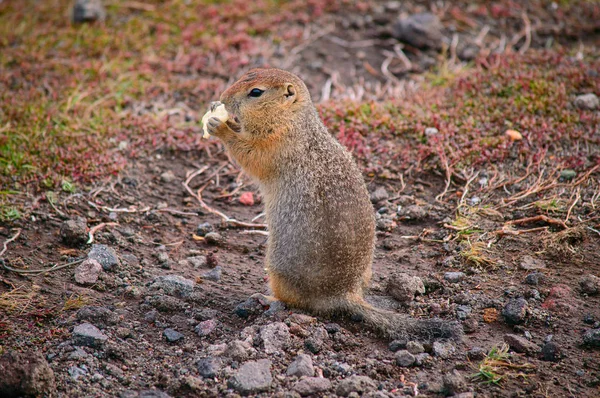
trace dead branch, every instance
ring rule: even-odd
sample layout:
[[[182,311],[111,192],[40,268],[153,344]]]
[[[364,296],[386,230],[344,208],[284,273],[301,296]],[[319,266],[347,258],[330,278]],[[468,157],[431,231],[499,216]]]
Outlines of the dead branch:
[[[450,186],[452,173],[446,156],[443,150],[444,149],[441,149],[439,154],[440,160],[441,161],[445,171],[446,177],[446,181],[444,190],[438,195],[436,196],[435,200],[439,202],[441,202],[443,197],[444,197],[448,190]]]
[[[193,178],[202,173],[210,166],[205,166],[191,174],[182,184],[188,193],[192,196],[197,199],[203,209],[222,218],[225,222],[233,226],[247,228],[267,228],[266,224],[262,224],[241,222],[231,218],[218,210],[214,209],[206,204],[202,198],[202,192],[208,185],[210,181],[203,186],[195,193],[192,190],[189,186],[189,184]]]
[[[580,188],[578,188],[576,193],[576,197],[572,204],[570,206],[567,212],[566,219],[565,217],[564,223],[566,224],[569,220],[571,213],[574,207],[581,198],[580,192]]]
[[[501,236],[509,235],[513,236],[536,232],[546,231],[549,227],[540,227],[522,230],[518,230],[510,229],[505,226],[500,230],[494,231],[493,233],[498,235]]]
[[[20,235],[22,230],[20,229],[22,228],[17,228],[16,231],[15,235],[14,235],[3,243],[3,247],[1,251],[0,252],[0,258],[2,257],[7,250],[7,244],[17,239]]]
[[[20,274],[33,274],[37,275],[62,269],[72,265],[78,264],[84,261],[85,258],[66,263],[61,265],[55,265],[51,267],[43,269],[31,270],[24,270],[13,268],[2,263],[3,268],[9,271],[14,272]]]
[[[107,226],[114,226],[119,225],[118,223],[114,222],[111,222],[107,223],[102,223],[95,226],[90,229],[89,234],[89,238],[87,242],[85,243],[90,244],[94,241],[94,234],[99,230]]]

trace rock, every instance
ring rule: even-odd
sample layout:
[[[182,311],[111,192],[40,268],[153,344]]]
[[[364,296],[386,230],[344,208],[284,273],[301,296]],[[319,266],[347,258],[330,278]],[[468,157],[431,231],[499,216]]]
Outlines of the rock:
[[[439,132],[439,130],[437,128],[433,127],[429,127],[425,129],[425,135],[428,137],[430,137],[438,134]]]
[[[80,367],[75,366],[71,366],[67,371],[73,380],[77,381],[80,377],[85,376],[88,372],[84,369]]]
[[[258,393],[268,391],[273,381],[270,368],[271,368],[271,361],[266,359],[255,361],[251,361],[244,363],[234,375],[228,380],[228,386],[243,395],[257,394]]]
[[[415,366],[421,366],[423,365],[431,359],[431,356],[427,353],[422,353],[415,355]]]
[[[77,360],[82,359],[88,357],[88,355],[84,350],[79,347],[76,347],[74,351],[70,352],[67,358],[73,360]]]
[[[101,264],[97,261],[93,259],[88,258],[81,263],[75,270],[74,278],[77,283],[83,285],[91,285],[97,282],[99,275],[102,270]]]
[[[165,294],[184,298],[188,297],[192,294],[195,284],[193,280],[186,279],[181,276],[177,275],[169,275],[165,276],[159,276],[154,279],[149,288],[156,289],[162,289]]]
[[[222,364],[222,360],[218,358],[214,357],[209,357],[205,358],[199,359],[196,365],[199,373],[202,377],[209,378],[215,378],[221,368]]]
[[[126,390],[120,393],[119,398],[172,398],[171,396],[159,390],[146,390],[138,391]]]
[[[89,323],[84,323],[74,327],[73,333],[73,344],[77,346],[87,346],[95,348],[100,348],[109,338],[104,334],[96,327]]]
[[[400,217],[405,220],[416,221],[421,221],[425,220],[430,217],[428,212],[424,206],[414,205],[410,205],[400,209],[397,213]]]
[[[101,244],[93,244],[92,248],[88,254],[88,259],[93,259],[100,263],[104,271],[108,271],[112,270],[121,265],[120,261],[114,249],[105,245]]]
[[[524,298],[520,297],[510,299],[503,309],[502,314],[505,320],[508,324],[515,325],[523,323],[527,314],[528,310],[528,306],[527,302]]]
[[[579,282],[582,293],[589,295],[595,295],[599,293],[600,287],[600,278],[596,276],[591,274],[586,274],[588,275],[583,276]]]
[[[297,392],[302,396],[310,396],[324,392],[330,390],[332,386],[330,381],[328,379],[321,377],[307,377],[295,383],[292,389]]]
[[[100,327],[104,327],[117,324],[119,321],[119,316],[109,309],[105,307],[95,306],[84,306],[77,312],[76,317],[79,321],[83,321],[92,322]]]
[[[160,175],[160,180],[164,183],[170,183],[176,180],[176,177],[174,173],[170,170],[168,170]]]
[[[198,236],[202,236],[203,238],[207,234],[214,231],[214,229],[213,225],[207,222],[206,222],[198,225],[196,233]]]
[[[528,284],[536,286],[543,282],[545,280],[545,276],[543,273],[537,272],[533,272],[535,273],[528,274],[526,277],[525,282]]]
[[[313,332],[310,337],[305,340],[304,345],[305,348],[314,354],[319,353],[322,349],[325,343],[325,341],[328,337],[327,331],[322,327],[317,327]]]
[[[9,351],[0,357],[0,396],[7,398],[53,396],[56,390],[55,377],[53,372],[41,353],[36,351],[18,353],[14,351]]]
[[[407,302],[412,301],[417,294],[425,294],[425,287],[422,280],[418,277],[409,275],[404,273],[398,273],[391,276],[388,281],[386,287],[386,291],[397,300],[401,302]]]
[[[243,318],[247,318],[251,315],[259,314],[263,312],[263,306],[257,299],[253,297],[249,297],[246,301],[237,305],[234,311],[239,317]]]
[[[456,351],[456,347],[451,342],[447,342],[435,341],[432,346],[433,356],[439,357],[443,359],[447,359],[451,357]]]
[[[340,396],[347,397],[352,393],[356,393],[360,395],[374,390],[377,388],[377,384],[370,377],[365,376],[354,375],[342,380],[339,384],[336,390],[336,394]]]
[[[210,335],[216,329],[217,325],[216,321],[212,319],[210,319],[205,321],[201,322],[196,326],[194,330],[198,335],[202,337]]]
[[[593,93],[586,94],[580,95],[576,97],[574,103],[577,108],[584,110],[595,110],[600,108],[600,99]]]
[[[312,359],[309,355],[305,354],[299,354],[294,360],[288,367],[286,373],[287,376],[294,376],[299,377],[306,376],[313,377],[315,372],[314,369]]]
[[[550,342],[546,342],[542,347],[542,359],[546,361],[555,362],[559,360],[560,358],[560,350],[558,346],[558,345],[551,341]]]
[[[60,231],[60,235],[62,242],[68,245],[73,246],[77,246],[86,243],[88,239],[88,235],[87,220],[81,217],[77,217],[77,218],[70,220],[65,221],[61,226]]]
[[[412,366],[415,363],[416,359],[414,355],[408,351],[406,350],[401,350],[397,352],[396,353],[395,358],[397,366],[406,367]]]
[[[213,281],[220,281],[222,273],[222,266],[218,266],[208,272],[203,274],[202,277],[203,279]]]
[[[72,19],[73,23],[86,23],[98,21],[104,21],[106,17],[106,11],[103,5],[102,0],[77,0],[74,5],[72,11]]]
[[[224,355],[236,361],[241,362],[247,360],[249,356],[249,348],[247,344],[242,341],[238,340],[234,340],[229,343],[224,351]]]
[[[193,257],[188,257],[187,260],[195,269],[207,267],[207,257],[205,256],[195,256]]]
[[[128,338],[132,336],[131,330],[127,328],[122,327],[118,327],[120,328],[117,328],[116,333],[119,338],[124,339]]]
[[[406,349],[412,354],[417,354],[425,352],[424,346],[420,343],[415,341],[409,341],[406,346]]]
[[[449,282],[452,283],[457,283],[461,281],[465,278],[466,275],[462,272],[446,272],[444,275],[444,279]]]
[[[486,354],[485,350],[483,348],[479,347],[472,347],[467,353],[467,358],[470,360],[481,360],[485,358]]]
[[[407,341],[405,340],[393,340],[393,341],[389,343],[388,347],[390,351],[395,352],[399,351],[401,349],[405,349],[407,344]]]
[[[170,259],[168,253],[164,252],[158,252],[156,255],[157,260],[159,264],[164,264],[168,263]]]
[[[270,317],[274,317],[278,315],[278,314],[282,314],[282,317],[285,317],[286,314],[284,314],[287,308],[283,302],[278,300],[271,302],[268,309],[264,313],[264,315]]]
[[[289,328],[284,322],[276,322],[267,325],[260,328],[260,336],[263,343],[265,354],[272,354],[278,352],[282,352],[285,347],[289,344],[290,338]]]
[[[568,285],[564,284],[558,284],[552,287],[551,287],[545,300],[542,304],[542,308],[553,311],[560,310],[568,311],[572,311],[576,304],[572,295],[572,290]]]
[[[335,334],[340,332],[341,331],[341,327],[339,324],[335,323],[328,323],[324,325],[325,330],[330,334]]]
[[[600,328],[596,328],[598,329],[592,329],[585,332],[583,336],[583,344],[589,346],[596,347],[600,347]]]
[[[504,337],[504,341],[515,351],[520,353],[524,353],[532,355],[537,353],[540,351],[540,347],[536,344],[528,340],[524,337],[519,336],[514,334],[505,334]]]
[[[542,269],[546,268],[545,263],[540,259],[538,259],[528,255],[525,255],[522,259],[520,264],[520,268],[524,270],[535,270]]]
[[[451,395],[460,393],[467,389],[468,386],[465,378],[456,370],[451,371],[451,372],[444,374],[443,379],[444,389]]]
[[[577,172],[574,170],[570,169],[566,169],[561,171],[559,180],[562,181],[570,181],[574,179],[577,175]]]
[[[418,13],[399,20],[392,26],[392,34],[395,38],[408,44],[414,47],[422,49],[426,48],[441,49],[443,42],[442,29],[443,27],[438,17],[432,13],[427,12],[423,13]]]
[[[245,192],[241,194],[239,200],[240,204],[247,206],[253,206],[255,203],[254,196],[252,192]]]
[[[389,198],[389,194],[385,188],[386,187],[380,186],[375,191],[371,193],[370,198],[372,203],[377,203],[388,199]]]
[[[208,244],[215,245],[220,245],[226,242],[222,235],[216,232],[210,232],[205,235],[205,239]]]
[[[166,328],[163,332],[163,336],[165,337],[168,342],[172,343],[177,342],[183,339],[184,335],[174,329],[170,328]]]
[[[457,318],[460,320],[464,320],[468,318],[472,311],[472,307],[468,305],[457,305],[456,310]]]

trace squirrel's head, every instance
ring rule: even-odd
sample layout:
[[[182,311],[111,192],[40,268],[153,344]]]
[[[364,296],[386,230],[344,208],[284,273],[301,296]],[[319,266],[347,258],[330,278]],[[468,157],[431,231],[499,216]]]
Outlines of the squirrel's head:
[[[275,126],[284,127],[292,123],[307,106],[313,106],[307,87],[301,79],[292,73],[283,70],[272,68],[251,69],[221,94],[220,101],[225,104],[225,108],[240,124],[243,130],[253,133],[270,132]]]

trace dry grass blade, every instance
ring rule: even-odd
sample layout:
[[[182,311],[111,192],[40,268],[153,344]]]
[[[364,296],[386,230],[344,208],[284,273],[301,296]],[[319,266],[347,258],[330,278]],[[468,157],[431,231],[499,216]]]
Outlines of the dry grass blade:
[[[21,233],[21,229],[19,227],[17,230],[16,228],[16,233],[10,238],[3,243],[3,247],[1,251],[0,249],[0,258],[2,257],[7,250],[8,243],[9,243],[15,240],[19,237]]]
[[[1,294],[0,295],[0,309],[8,313],[22,313],[26,311],[31,306],[33,302],[36,297],[36,292],[32,290],[27,292],[22,285],[12,290]]]
[[[472,243],[468,240],[462,243],[463,247],[460,252],[460,256],[468,263],[478,267],[493,267],[496,263],[496,261],[488,255],[490,251],[487,246],[484,242],[476,242]]]

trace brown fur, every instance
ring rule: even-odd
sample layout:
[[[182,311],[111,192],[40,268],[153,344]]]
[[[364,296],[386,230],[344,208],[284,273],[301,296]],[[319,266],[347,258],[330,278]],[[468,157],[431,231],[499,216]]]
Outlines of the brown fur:
[[[229,151],[247,173],[257,181],[264,197],[269,234],[266,263],[273,295],[290,306],[301,308],[320,314],[329,315],[337,313],[359,316],[372,328],[389,337],[416,335],[423,337],[458,337],[460,333],[459,325],[438,320],[419,321],[399,314],[374,308],[363,300],[363,288],[370,280],[375,238],[375,226],[374,213],[362,175],[348,151],[331,136],[321,121],[303,81],[289,72],[276,69],[254,69],[244,75],[221,95],[221,100],[232,117],[226,124],[213,117],[208,124],[209,132],[222,140]],[[254,87],[265,91],[256,99],[248,95]]]

